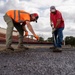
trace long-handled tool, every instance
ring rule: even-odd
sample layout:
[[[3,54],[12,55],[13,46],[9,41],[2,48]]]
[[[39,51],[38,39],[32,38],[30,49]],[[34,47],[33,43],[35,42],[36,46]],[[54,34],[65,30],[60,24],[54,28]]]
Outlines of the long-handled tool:
[[[53,44],[57,45],[56,44],[56,41],[54,33],[54,25],[52,25],[52,32]]]
[[[56,41],[57,42],[54,32],[57,30],[53,28],[55,27],[53,25],[52,27],[52,33],[53,43],[55,47],[55,49],[53,49],[53,52],[62,52],[62,50],[61,50],[56,47],[57,45]]]

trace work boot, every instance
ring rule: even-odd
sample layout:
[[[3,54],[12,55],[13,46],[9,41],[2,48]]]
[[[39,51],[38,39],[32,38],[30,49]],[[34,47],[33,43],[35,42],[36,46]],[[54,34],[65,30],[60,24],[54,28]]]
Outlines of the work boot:
[[[14,51],[14,48],[10,46],[5,48],[7,49],[5,50],[10,50]]]
[[[57,47],[51,47],[48,49],[55,49]]]
[[[25,45],[18,45],[18,49],[22,50],[23,49],[28,50],[30,48],[23,46]]]
[[[52,50],[54,51],[52,52],[62,52],[62,48],[56,48]]]

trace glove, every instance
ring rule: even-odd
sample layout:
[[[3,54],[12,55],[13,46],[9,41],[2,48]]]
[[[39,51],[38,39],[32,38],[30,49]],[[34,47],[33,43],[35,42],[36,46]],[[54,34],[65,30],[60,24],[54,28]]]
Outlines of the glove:
[[[25,32],[25,36],[28,36],[28,32],[29,31]]]
[[[39,35],[38,37],[35,33],[34,37],[38,40],[39,40]]]
[[[53,28],[52,31],[53,34],[56,30],[56,28]]]

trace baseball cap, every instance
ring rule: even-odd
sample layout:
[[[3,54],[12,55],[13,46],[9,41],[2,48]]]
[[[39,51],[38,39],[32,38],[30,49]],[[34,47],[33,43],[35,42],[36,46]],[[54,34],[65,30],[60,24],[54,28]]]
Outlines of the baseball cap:
[[[34,17],[35,15],[36,20],[35,20],[37,24],[37,20],[39,17],[37,13],[33,13]]]
[[[50,9],[51,12],[55,12],[56,9],[55,6],[51,6]]]

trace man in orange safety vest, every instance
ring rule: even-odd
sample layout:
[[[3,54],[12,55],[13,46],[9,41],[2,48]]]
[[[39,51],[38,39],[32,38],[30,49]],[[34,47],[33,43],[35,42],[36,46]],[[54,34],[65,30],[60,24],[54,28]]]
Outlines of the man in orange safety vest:
[[[23,36],[25,30],[25,34],[27,37],[28,34],[28,32],[25,27],[26,24],[29,30],[34,36],[38,41],[39,38],[35,33],[30,23],[31,22],[32,22],[36,21],[37,23],[37,20],[39,17],[37,13],[33,13],[31,14],[22,10],[9,10],[9,12],[8,10],[4,16],[4,19],[7,24],[7,28],[6,37],[6,49],[9,49],[14,51],[14,48],[11,46],[12,42],[12,36],[13,28],[15,27],[19,33],[19,40],[18,49],[28,49],[28,47],[26,47],[23,45],[23,41],[24,35]]]

